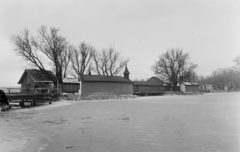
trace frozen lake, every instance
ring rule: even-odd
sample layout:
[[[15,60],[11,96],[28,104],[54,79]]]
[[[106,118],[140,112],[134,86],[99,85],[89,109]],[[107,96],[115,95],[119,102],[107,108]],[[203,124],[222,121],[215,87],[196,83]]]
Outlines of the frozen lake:
[[[26,144],[21,150],[31,151],[36,149],[46,152],[80,151],[99,152],[177,152],[217,152],[236,152],[240,151],[240,93],[217,93],[215,94],[185,96],[165,96],[143,97],[131,100],[74,102],[70,105],[58,106],[52,108],[34,108],[23,111],[14,111],[10,113],[8,118],[10,122],[21,123],[42,134],[37,137],[38,141],[31,144]],[[49,107],[52,105],[47,105],[45,107]]]

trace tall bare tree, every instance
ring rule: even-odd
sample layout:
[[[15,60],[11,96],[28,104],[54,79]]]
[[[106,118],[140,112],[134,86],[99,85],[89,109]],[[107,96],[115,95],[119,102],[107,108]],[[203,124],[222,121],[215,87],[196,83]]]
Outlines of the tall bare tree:
[[[65,50],[62,56],[63,56],[63,78],[67,77],[68,73],[70,73],[69,65],[70,65],[71,60],[74,49],[74,46],[70,46],[72,45],[68,46],[66,52]]]
[[[72,68],[74,72],[74,76],[80,79],[80,76],[86,74],[87,70],[91,68],[91,60],[95,51],[95,49],[90,45],[84,44],[86,43],[81,43],[78,49],[73,49],[73,53],[71,59]]]
[[[160,55],[158,61],[157,61],[152,65],[151,70],[157,75],[161,77],[163,77],[174,85],[176,86],[178,83],[182,83],[184,81],[188,80],[193,72],[193,71],[197,66],[198,65],[189,62],[189,54],[187,53],[182,53],[184,52],[180,49],[176,48],[177,49],[171,49]]]
[[[119,55],[122,53],[116,51],[114,48],[110,47],[108,50],[104,49],[103,50],[99,52],[95,51],[93,58],[95,71],[100,75],[113,76],[114,76],[118,75],[120,71],[122,71],[124,67],[129,61],[129,59],[125,59]]]
[[[11,38],[13,45],[14,43],[15,49],[14,49],[17,53],[17,54],[21,56],[26,60],[30,62],[40,70],[42,71],[46,71],[40,56],[41,52],[50,62],[50,64],[53,68],[55,72],[56,77],[60,84],[62,83],[62,79],[63,77],[64,71],[67,71],[67,65],[68,63],[66,59],[70,54],[70,48],[65,38],[58,34],[59,30],[59,29],[53,28],[55,27],[50,28],[49,34],[46,27],[42,26],[38,29],[38,33],[37,37],[29,37],[29,33],[28,30],[24,30],[24,32],[20,35],[13,35]]]

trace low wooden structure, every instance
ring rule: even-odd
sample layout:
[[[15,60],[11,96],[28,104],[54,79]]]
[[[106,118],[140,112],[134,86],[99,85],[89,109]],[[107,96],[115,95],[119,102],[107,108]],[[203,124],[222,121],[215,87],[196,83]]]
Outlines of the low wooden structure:
[[[213,86],[210,84],[200,84],[199,88],[201,92],[212,92],[213,90]]]
[[[6,95],[8,99],[10,104],[13,103],[19,103],[19,106],[24,107],[25,103],[31,103],[31,105],[37,105],[39,103],[48,102],[50,104],[52,103],[52,99],[53,95],[49,94],[34,94],[36,95],[28,94],[6,94]]]
[[[163,86],[165,91],[180,91],[180,86],[175,86],[170,83],[164,83]]]
[[[77,78],[63,78],[62,91],[64,93],[78,93],[80,88],[80,80],[79,82]]]
[[[133,81],[133,93],[136,95],[161,95],[163,94],[165,90],[163,84],[164,82],[159,79],[160,78],[155,77],[151,77],[148,81]]]
[[[126,65],[124,73],[124,77],[119,76],[115,76],[95,75],[90,75],[92,74],[86,75],[82,75],[81,74],[80,81],[78,79],[74,78],[64,78],[63,81],[63,87],[62,85],[63,91],[61,92],[68,93],[81,93],[81,95],[91,95],[96,94],[115,95],[128,95],[133,94],[133,83],[129,78],[129,73],[130,75]]]
[[[182,84],[181,82],[180,88],[182,92],[200,92],[199,87],[200,85],[198,83],[192,82],[183,82]]]
[[[164,89],[163,85],[150,82],[138,81],[133,81],[133,94],[136,95],[141,95],[139,96],[148,95],[160,95],[164,93]]]

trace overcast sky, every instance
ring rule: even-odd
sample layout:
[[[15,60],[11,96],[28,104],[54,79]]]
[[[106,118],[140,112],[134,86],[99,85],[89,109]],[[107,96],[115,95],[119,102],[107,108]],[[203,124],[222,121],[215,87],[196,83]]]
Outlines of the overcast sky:
[[[0,0],[0,86],[16,86],[24,70],[28,64],[13,52],[13,47],[10,41],[11,35],[18,34],[26,28],[30,30],[30,34],[35,35],[38,28],[42,25],[49,27],[53,26],[60,29],[60,34],[65,37],[72,44],[76,46],[83,42],[93,45],[97,49],[108,48],[112,45],[118,51],[120,51],[122,56],[130,59],[128,67],[132,81],[134,78],[143,79],[149,78],[155,74],[149,69],[153,63],[157,60],[159,55],[172,48],[181,48],[190,54],[190,60],[198,65],[197,73],[201,75],[210,75],[212,71],[218,68],[225,68],[234,65],[233,60],[240,52],[240,0],[117,0],[19,0]]]

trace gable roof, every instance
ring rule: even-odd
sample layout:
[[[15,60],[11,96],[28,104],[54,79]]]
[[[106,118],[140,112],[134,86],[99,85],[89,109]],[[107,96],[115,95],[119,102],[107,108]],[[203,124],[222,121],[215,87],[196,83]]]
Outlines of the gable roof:
[[[132,81],[123,77],[117,76],[111,76],[95,75],[82,75],[81,77],[81,81],[84,82],[121,82],[128,83],[132,83]]]
[[[155,77],[151,77],[147,82],[157,83],[161,84],[165,83],[159,79],[160,78]]]
[[[186,85],[187,86],[199,86],[199,84],[195,82],[183,82],[182,84]]]
[[[34,80],[32,81],[39,82],[50,81],[54,82],[56,81],[56,77],[55,76],[52,72],[47,70],[47,72],[49,75],[48,77],[46,74],[39,70],[35,69],[26,69],[22,75],[18,83],[19,84],[21,84],[26,74],[27,76],[27,74]]]

